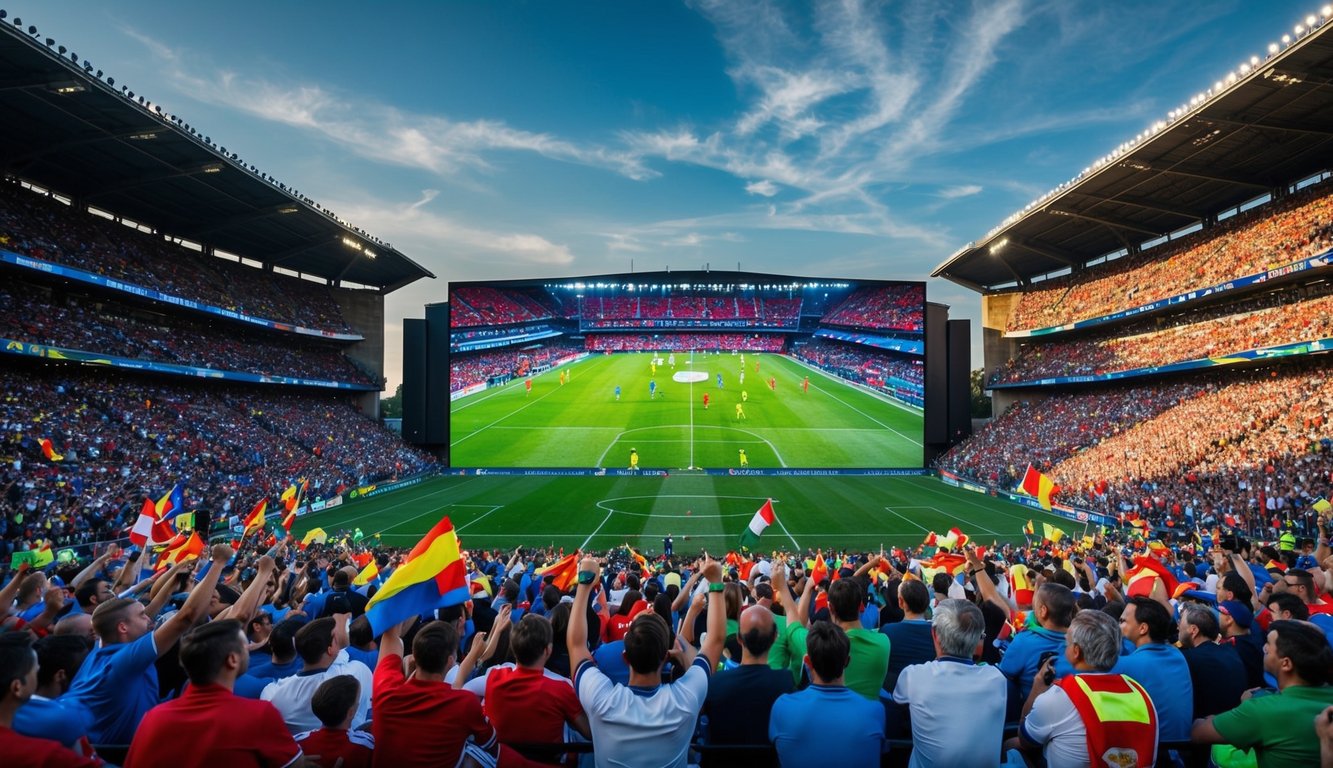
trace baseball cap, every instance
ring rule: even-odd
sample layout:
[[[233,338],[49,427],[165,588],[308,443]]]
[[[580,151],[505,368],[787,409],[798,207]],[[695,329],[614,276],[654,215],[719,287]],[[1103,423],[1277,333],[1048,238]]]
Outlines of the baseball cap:
[[[1238,601],[1230,600],[1226,601],[1222,601],[1218,606],[1220,612],[1231,617],[1239,626],[1246,629],[1250,628],[1253,622],[1253,613],[1248,607]]]

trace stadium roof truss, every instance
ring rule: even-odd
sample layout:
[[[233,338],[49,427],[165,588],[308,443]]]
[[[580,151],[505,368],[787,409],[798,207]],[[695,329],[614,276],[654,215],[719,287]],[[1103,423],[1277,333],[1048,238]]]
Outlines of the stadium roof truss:
[[[1264,195],[1281,194],[1293,184],[1330,170],[1333,157],[1333,23],[1325,23],[1282,51],[1251,68],[1234,82],[1173,117],[1173,122],[1024,210],[978,241],[963,247],[931,273],[983,293],[1026,285],[1036,277],[1080,268],[1109,254],[1138,251],[1142,245],[1199,225],[1208,226],[1214,217]]]
[[[0,157],[4,173],[120,217],[149,226],[157,231],[265,264],[336,282],[365,285],[386,293],[432,274],[399,251],[344,222],[318,204],[245,163],[178,118],[161,112],[102,74],[26,28],[4,20],[0,24]]]

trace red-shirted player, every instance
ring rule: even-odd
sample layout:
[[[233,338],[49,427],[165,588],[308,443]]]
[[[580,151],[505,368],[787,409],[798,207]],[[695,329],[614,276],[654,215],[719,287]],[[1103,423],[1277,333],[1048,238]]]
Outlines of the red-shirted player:
[[[809,382],[809,376],[805,376],[803,381],[802,388],[804,393],[808,394]]]
[[[702,397],[703,406],[705,410],[708,409],[709,404],[710,400],[709,393],[705,392]]]
[[[371,768],[373,755],[373,736],[364,730],[349,730],[360,699],[360,683],[353,675],[340,675],[324,680],[311,699],[311,710],[325,727],[295,735],[295,739],[309,760],[324,766],[338,765],[342,768]]]
[[[531,394],[532,387],[532,381],[530,378],[525,381],[525,397]]]
[[[769,384],[771,390],[775,392],[776,382],[775,377],[770,377]]]

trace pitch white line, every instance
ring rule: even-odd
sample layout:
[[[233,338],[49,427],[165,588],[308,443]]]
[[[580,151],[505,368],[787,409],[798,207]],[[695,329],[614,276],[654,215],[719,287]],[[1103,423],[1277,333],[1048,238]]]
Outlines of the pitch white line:
[[[344,524],[353,522],[410,504],[444,493],[474,482],[476,477],[463,482],[438,490],[422,496],[416,496],[411,499],[370,512],[349,518],[341,522]],[[332,512],[339,508],[335,507],[330,509],[324,510],[317,514]],[[428,513],[421,514],[409,519],[415,520]],[[390,527],[397,527],[397,523]]]
[[[615,509],[609,509],[607,515],[597,527],[583,542],[578,549],[585,550],[588,544],[598,533],[611,518],[615,513]]]
[[[455,529],[456,533],[460,532],[483,519],[499,509],[503,508],[503,505],[490,506],[492,507],[488,511],[476,518]],[[470,505],[473,506],[485,506],[483,505]]]
[[[884,510],[912,525],[919,528],[923,532],[930,533],[927,528],[899,513],[894,511],[891,507],[885,506]],[[932,506],[930,509],[934,509]]]
[[[476,430],[450,443],[451,448],[475,435],[485,431],[502,421],[516,415],[523,410],[539,402],[559,390],[553,387],[549,392],[536,398],[531,400],[524,405],[487,425]]]

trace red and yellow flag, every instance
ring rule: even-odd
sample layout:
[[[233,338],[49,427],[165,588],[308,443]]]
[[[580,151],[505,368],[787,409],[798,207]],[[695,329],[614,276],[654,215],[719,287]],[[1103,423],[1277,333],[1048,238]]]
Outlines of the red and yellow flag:
[[[1035,469],[1032,465],[1028,466],[1018,490],[1037,499],[1044,510],[1050,511],[1052,507],[1051,498],[1059,491],[1059,487],[1048,477]]]

